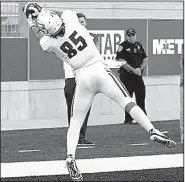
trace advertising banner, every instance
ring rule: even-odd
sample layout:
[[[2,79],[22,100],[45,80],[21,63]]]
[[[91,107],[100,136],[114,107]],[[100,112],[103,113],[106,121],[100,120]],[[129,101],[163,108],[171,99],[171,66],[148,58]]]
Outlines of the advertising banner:
[[[96,31],[91,30],[90,32],[97,34],[99,38],[100,46],[100,52],[104,59],[108,64],[110,68],[116,68],[115,60],[116,54],[116,52],[119,46],[119,44],[125,40],[125,31],[123,30],[94,30]]]
[[[27,38],[1,38],[1,82],[18,81],[27,81],[27,51]]]
[[[180,59],[183,41],[183,20],[176,19],[170,20],[148,20],[148,24],[146,19],[87,19],[87,28],[90,32],[95,33],[98,35],[100,43],[100,52],[104,59],[106,61],[113,72],[117,73],[118,68],[116,67],[115,60],[116,54],[119,44],[125,40],[125,33],[128,28],[135,28],[137,36],[137,40],[141,42],[143,46],[148,57],[148,66],[144,73],[144,76],[159,76],[180,75]],[[29,79],[33,80],[52,79],[60,79],[64,78],[63,62],[58,58],[55,55],[44,53],[41,49],[35,37],[30,32],[30,48],[29,75]]]
[[[29,49],[29,55],[30,59],[28,65],[29,63],[29,80],[49,80],[62,79],[64,78],[63,61],[55,55],[51,53],[49,53],[43,52],[42,48],[40,46],[39,41],[34,34],[33,31],[30,30]]]
[[[146,51],[146,20],[142,19],[143,20],[139,19],[138,20],[134,19],[89,19],[87,25],[89,26],[87,27],[89,31],[98,35],[100,43],[100,52],[104,59],[106,61],[110,68],[117,68],[115,61],[116,54],[119,44],[125,40],[125,34],[126,30],[130,28],[134,28],[136,30],[138,41],[140,41],[143,45]]]
[[[183,20],[177,19],[179,20],[176,19],[172,20],[149,20],[148,25],[148,47],[149,61],[148,72],[149,76],[159,76],[176,75],[180,75],[181,72],[180,67],[180,59],[182,51],[183,39]]]

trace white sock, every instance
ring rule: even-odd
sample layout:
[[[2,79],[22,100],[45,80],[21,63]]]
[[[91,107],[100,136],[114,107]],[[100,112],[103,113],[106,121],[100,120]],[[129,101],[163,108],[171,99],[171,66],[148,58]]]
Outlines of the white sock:
[[[140,107],[136,105],[137,106],[135,106],[131,109],[129,113],[135,121],[139,123],[148,133],[150,130],[155,128],[149,119]]]

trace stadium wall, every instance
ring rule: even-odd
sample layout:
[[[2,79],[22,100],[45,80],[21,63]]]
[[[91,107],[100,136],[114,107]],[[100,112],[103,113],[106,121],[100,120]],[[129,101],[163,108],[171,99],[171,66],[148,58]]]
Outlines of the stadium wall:
[[[1,82],[1,120],[19,120],[42,119],[61,119],[61,126],[65,125],[67,124],[66,107],[66,103],[64,95],[64,80],[51,80],[16,82]],[[179,111],[180,113],[180,93],[179,95],[180,89],[179,84],[180,76],[169,76],[167,77],[144,77],[147,93],[146,106],[149,118],[153,121],[169,120],[180,119]],[[107,118],[111,119],[112,123],[119,123],[123,122],[124,115],[122,110],[116,103],[105,96],[101,94],[98,94],[93,102],[91,115],[90,118],[90,124],[101,124],[102,120],[110,124],[110,120],[106,120],[103,118]]]
[[[179,82],[180,68],[179,64],[180,60],[180,52],[178,52],[178,42],[175,46],[175,40],[183,38],[183,9],[182,2],[109,2],[111,3],[101,2],[97,3],[91,2],[77,2],[47,3],[48,7],[56,9],[69,8],[85,14],[88,18],[88,28],[94,32],[98,31],[111,30],[116,31],[128,29],[132,24],[138,33],[138,37],[144,45],[149,56],[149,65],[144,78],[146,84],[147,94],[146,106],[149,118],[154,121],[179,119],[180,107]],[[64,79],[63,65],[59,59],[54,56],[42,52],[33,35],[25,26],[22,34],[29,35],[27,39],[18,40],[24,42],[19,46],[17,39],[12,40],[3,38],[1,49],[2,54],[1,79],[1,120],[19,120],[42,119],[54,119],[58,118],[62,121],[61,126],[67,126],[66,105],[64,94]],[[90,118],[89,125],[101,124],[101,120],[110,123],[122,123],[124,116],[122,110],[115,103],[105,96],[100,94],[95,97],[92,108],[92,112]],[[171,43],[174,44],[173,53],[167,54],[167,50],[158,50],[159,54],[152,54],[152,44],[154,39],[173,39]],[[168,30],[172,27],[172,31],[166,31],[160,24],[167,23]],[[8,44],[14,45],[13,50],[15,50],[15,45],[17,45],[16,51],[10,51]],[[115,33],[106,32],[104,35],[114,36]],[[117,69],[112,68],[113,72],[117,73]],[[22,18],[22,26],[26,24]],[[137,26],[134,21],[139,22]],[[104,120],[108,117],[109,121]],[[21,51],[26,49],[29,51]],[[105,45],[103,49],[105,52]],[[110,27],[116,27],[111,29]]]

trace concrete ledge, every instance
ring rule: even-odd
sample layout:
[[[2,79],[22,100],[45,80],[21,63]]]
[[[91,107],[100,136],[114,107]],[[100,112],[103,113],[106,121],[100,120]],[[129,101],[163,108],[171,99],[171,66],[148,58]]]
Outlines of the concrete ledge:
[[[179,85],[180,83],[180,76],[178,75],[174,76],[166,76],[160,77],[162,76],[150,77],[144,77],[144,81],[146,86],[160,86],[165,85],[163,86],[170,85]]]
[[[28,83],[27,81],[23,81],[21,82],[1,82],[1,92],[5,92],[16,91],[27,91],[28,89]]]
[[[64,95],[64,80],[49,80],[45,81],[40,81],[18,82],[1,82],[1,93],[2,97],[1,102],[1,120],[9,120],[13,122],[15,120],[36,120],[40,119],[49,120],[61,120],[61,126],[67,126],[66,103]],[[169,76],[167,77],[145,77],[144,79],[146,86],[147,93],[146,102],[146,107],[148,115],[151,121],[171,120],[175,120],[180,118],[180,89],[179,84],[180,76]],[[101,123],[101,121],[105,121],[101,124],[113,123],[122,123],[124,118],[124,113],[120,107],[112,100],[102,94],[98,94],[95,98],[93,102],[92,109],[89,121],[90,125],[95,125]]]

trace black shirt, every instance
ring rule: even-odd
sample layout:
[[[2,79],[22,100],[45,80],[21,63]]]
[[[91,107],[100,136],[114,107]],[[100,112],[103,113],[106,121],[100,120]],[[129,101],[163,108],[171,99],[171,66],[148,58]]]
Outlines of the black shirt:
[[[123,48],[122,49],[119,53],[119,51],[117,51],[116,59],[120,59],[119,58],[126,60],[128,64],[134,68],[139,68],[143,61],[143,59],[147,58],[147,56],[141,43],[139,42],[135,42],[134,44],[129,42],[129,40],[128,42],[127,40],[123,42],[119,45]]]

